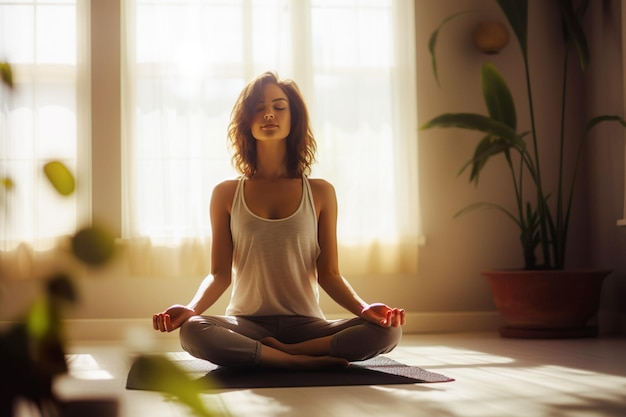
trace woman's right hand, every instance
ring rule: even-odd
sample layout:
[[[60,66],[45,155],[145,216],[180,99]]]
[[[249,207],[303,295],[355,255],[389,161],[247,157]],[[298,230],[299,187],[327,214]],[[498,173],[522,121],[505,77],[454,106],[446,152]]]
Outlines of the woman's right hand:
[[[153,315],[153,328],[158,331],[165,332],[170,332],[180,327],[183,323],[196,314],[192,309],[182,305],[173,305],[164,311]]]

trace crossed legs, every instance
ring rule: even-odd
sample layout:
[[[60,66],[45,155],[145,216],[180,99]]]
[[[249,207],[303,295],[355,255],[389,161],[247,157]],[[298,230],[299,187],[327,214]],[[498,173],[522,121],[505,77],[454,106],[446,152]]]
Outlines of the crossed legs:
[[[180,328],[181,346],[194,356],[205,359],[222,366],[258,366],[307,369],[311,368],[347,366],[349,361],[364,360],[389,351],[395,347],[401,336],[400,327],[384,328],[357,318],[346,320],[329,321],[316,318],[291,316],[263,317],[195,316],[190,319]]]

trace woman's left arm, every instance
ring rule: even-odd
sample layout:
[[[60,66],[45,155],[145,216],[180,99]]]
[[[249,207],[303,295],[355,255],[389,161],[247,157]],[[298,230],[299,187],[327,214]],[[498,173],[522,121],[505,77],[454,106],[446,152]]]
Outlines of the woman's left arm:
[[[338,253],[336,232],[337,218],[337,202],[334,187],[328,182],[318,179],[311,182],[318,218],[318,240],[321,251],[317,261],[318,280],[320,285],[333,300],[346,309],[356,315],[384,327],[397,326],[403,325],[405,321],[405,313],[403,309],[393,308],[381,303],[368,304],[359,296],[346,279],[340,274],[338,264]]]

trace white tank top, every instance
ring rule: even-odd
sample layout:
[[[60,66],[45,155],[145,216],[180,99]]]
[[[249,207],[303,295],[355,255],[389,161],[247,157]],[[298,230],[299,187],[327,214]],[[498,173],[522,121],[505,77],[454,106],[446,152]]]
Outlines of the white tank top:
[[[246,205],[244,194],[245,179],[241,179],[237,186],[232,205],[230,225],[233,242],[233,285],[230,303],[226,311],[227,315],[263,316],[274,315],[293,315],[324,318],[319,303],[316,263],[320,250],[317,238],[318,226],[309,180],[304,176],[302,198],[298,208],[294,213],[284,219],[266,219],[256,215]]]

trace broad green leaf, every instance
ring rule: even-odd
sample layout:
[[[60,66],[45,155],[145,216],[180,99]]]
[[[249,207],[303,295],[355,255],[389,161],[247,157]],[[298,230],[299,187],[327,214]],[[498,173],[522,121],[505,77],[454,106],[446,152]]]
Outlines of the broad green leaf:
[[[576,13],[571,0],[559,0],[559,4],[563,20],[566,39],[573,41],[577,51],[581,68],[585,70],[589,64],[590,58],[590,54],[585,33],[583,29],[581,20],[586,8],[586,3],[581,9],[581,13]]]
[[[70,196],[75,190],[75,180],[73,175],[65,165],[58,161],[53,161],[47,163],[44,167],[44,173],[57,192],[64,196]]]
[[[201,393],[205,392],[208,387],[200,381],[193,379],[177,366],[166,358],[160,355],[141,355],[135,359],[133,366],[138,373],[139,377],[152,389],[172,396],[181,403],[188,406],[197,416],[208,417],[215,415],[206,408],[200,397]]]
[[[72,238],[72,250],[75,256],[80,260],[91,265],[100,265],[111,259],[113,255],[115,247],[115,237],[105,229],[98,226],[89,226],[78,231]]]
[[[14,86],[13,79],[13,74],[12,69],[9,63],[4,62],[0,62],[0,77],[3,83],[9,87],[11,88]]]
[[[458,12],[446,18],[442,22],[437,28],[431,35],[429,39],[429,49],[431,56],[432,67],[434,76],[438,86],[440,86],[440,79],[439,81],[437,62],[435,53],[437,40],[440,32],[443,27],[450,21],[464,14],[470,13],[472,11],[461,11],[463,12]]]
[[[473,157],[466,163],[462,167],[459,171],[457,175],[461,175],[471,164],[472,170],[470,174],[470,182],[476,181],[477,184],[478,180],[478,176],[483,167],[486,163],[488,159],[487,155],[483,156],[488,149],[493,145],[495,139],[488,135],[480,141],[476,147],[474,153]],[[504,143],[503,141],[499,141],[500,143]]]
[[[497,0],[498,4],[505,15],[512,29],[515,34],[521,49],[524,60],[527,60],[527,38],[528,16],[528,4],[527,0]]]
[[[446,113],[432,119],[422,126],[421,130],[437,127],[444,128],[457,128],[480,131],[502,139],[512,145],[525,150],[525,143],[517,133],[509,126],[502,122],[495,120],[483,115],[468,113]]]
[[[506,124],[514,130],[516,129],[516,111],[513,97],[502,75],[492,63],[487,63],[483,65],[481,73],[482,89],[484,98],[489,114],[491,118],[502,122]]]
[[[491,157],[501,153],[507,152],[511,148],[510,144],[502,140],[493,140],[495,139],[487,135],[477,146],[473,158],[465,164],[459,173],[460,175],[468,166],[472,165],[472,170],[470,176],[470,182],[478,183],[480,173]]]

